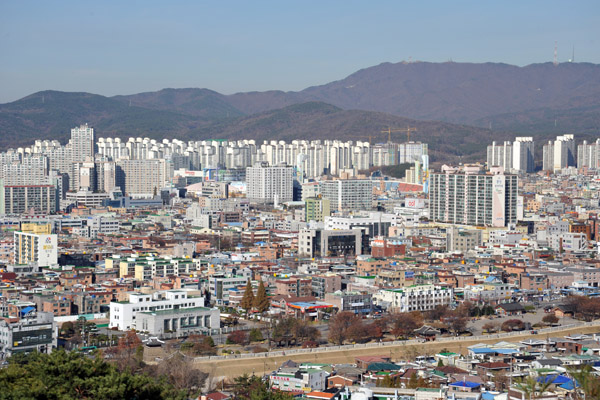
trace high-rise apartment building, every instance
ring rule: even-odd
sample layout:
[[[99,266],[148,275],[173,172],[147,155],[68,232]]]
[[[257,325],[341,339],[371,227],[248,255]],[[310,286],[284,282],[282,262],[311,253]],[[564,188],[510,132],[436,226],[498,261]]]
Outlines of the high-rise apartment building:
[[[330,207],[332,211],[359,210],[371,210],[373,205],[373,183],[369,180],[341,180],[321,181],[320,188],[322,197],[330,201]]]
[[[584,168],[584,167],[596,169],[600,168],[600,139],[598,139],[593,143],[589,144],[584,140],[582,144],[578,145],[577,152],[577,167],[580,168]]]
[[[505,174],[498,170],[492,169],[491,173],[483,173],[480,166],[465,166],[460,169],[449,167],[444,167],[441,173],[432,173],[430,179],[430,218],[435,221],[457,224],[500,227],[506,226],[517,223],[517,205],[518,179],[516,175]]]
[[[168,184],[168,180],[172,175],[172,168],[170,171],[170,163],[163,159],[155,160],[120,160],[116,162],[116,169],[115,176],[116,186],[120,187],[123,193],[129,196],[138,197],[152,197]]]
[[[93,159],[95,155],[95,142],[94,129],[85,124],[71,129],[71,138],[69,142],[69,146],[72,152],[72,158],[71,162],[85,162],[89,158]]]
[[[515,172],[522,172],[529,173],[534,172],[535,168],[534,155],[534,142],[532,137],[516,137],[513,143],[512,148],[513,157],[512,168]]]
[[[576,166],[576,148],[575,144],[574,135],[569,134],[557,137],[553,144],[553,170],[555,171],[572,166]]]
[[[14,262],[20,265],[34,263],[39,267],[50,266],[56,265],[58,261],[58,247],[56,234],[40,234],[24,232],[14,232]]]
[[[267,162],[262,162],[246,169],[247,198],[252,201],[264,203],[281,202],[293,201],[293,167],[285,165],[273,166],[269,166]]]
[[[544,171],[554,171],[554,142],[550,140],[549,142],[543,145],[543,165],[542,167]]]
[[[42,214],[56,213],[58,206],[58,191],[56,186],[52,185],[5,185],[0,180],[0,215],[16,215],[25,213]]]
[[[512,169],[513,157],[513,149],[511,141],[506,141],[502,144],[498,144],[494,141],[492,144],[487,147],[487,164],[488,168],[497,167],[502,167],[507,172]]]

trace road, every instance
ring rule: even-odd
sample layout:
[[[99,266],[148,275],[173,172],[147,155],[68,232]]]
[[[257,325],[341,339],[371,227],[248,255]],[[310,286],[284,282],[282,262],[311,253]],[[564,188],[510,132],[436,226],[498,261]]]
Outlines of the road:
[[[363,348],[354,348],[339,350],[325,351],[325,349],[311,353],[264,357],[217,360],[197,360],[196,364],[198,368],[216,377],[233,377],[245,374],[262,374],[274,370],[286,360],[291,359],[297,362],[319,362],[336,364],[345,363],[354,363],[357,356],[376,355],[389,355],[394,360],[408,359],[416,355],[434,354],[443,349],[459,353],[466,354],[469,346],[479,343],[495,343],[502,340],[513,341],[522,341],[531,338],[545,338],[549,336],[563,336],[575,333],[595,333],[600,332],[600,326],[580,326],[556,331],[549,334],[533,335],[528,331],[508,338],[484,337],[467,337],[450,342],[430,342],[421,344],[401,345],[392,345],[384,343],[381,347]],[[148,353],[145,357],[152,360],[152,355]]]

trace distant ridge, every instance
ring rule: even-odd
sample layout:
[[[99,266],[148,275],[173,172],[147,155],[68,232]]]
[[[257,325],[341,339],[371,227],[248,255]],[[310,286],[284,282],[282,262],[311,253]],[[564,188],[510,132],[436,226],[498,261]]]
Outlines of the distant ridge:
[[[164,89],[160,91],[110,97],[86,93],[70,93],[54,91],[39,92],[13,102],[0,105],[0,148],[31,144],[35,138],[54,138],[65,141],[71,127],[86,121],[97,128],[99,136],[171,138],[176,137],[190,139],[215,137],[268,139],[273,138],[337,138],[354,140],[378,133],[383,126],[420,125],[416,139],[429,142],[432,150],[438,159],[461,155],[481,158],[486,145],[492,140],[510,139],[516,135],[533,135],[538,142],[568,131],[588,140],[600,134],[600,65],[586,63],[534,64],[523,67],[497,63],[453,63],[402,62],[382,64],[360,70],[343,79],[297,92],[270,91],[241,93],[226,95],[207,89]]]

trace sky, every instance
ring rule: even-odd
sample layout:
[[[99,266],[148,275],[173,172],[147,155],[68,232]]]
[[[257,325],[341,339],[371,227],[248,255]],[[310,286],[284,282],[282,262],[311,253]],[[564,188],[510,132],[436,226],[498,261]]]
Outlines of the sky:
[[[559,1],[547,0],[511,1],[398,1],[333,1],[260,1],[215,0],[211,1],[110,1],[56,1],[2,0],[0,4],[0,103],[10,102],[41,90],[82,91],[110,96],[173,88],[193,87],[208,88],[226,94],[247,91],[282,90],[299,90],[341,79],[360,69],[386,62],[414,61],[499,62],[523,66],[528,64],[552,61],[556,40],[559,61],[568,61],[575,46],[575,62],[600,63],[600,0]]]

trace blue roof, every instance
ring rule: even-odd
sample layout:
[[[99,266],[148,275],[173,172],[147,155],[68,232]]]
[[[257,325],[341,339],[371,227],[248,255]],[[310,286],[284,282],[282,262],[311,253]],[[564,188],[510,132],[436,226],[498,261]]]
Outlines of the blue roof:
[[[467,381],[458,381],[453,383],[452,383],[448,386],[462,387],[473,388],[477,388],[481,386],[479,383]]]
[[[482,400],[494,400],[496,395],[492,393],[488,392],[483,392],[482,395]]]
[[[474,348],[476,349],[471,349],[472,352],[476,354],[484,354],[495,353],[495,350],[493,350],[489,348]]]
[[[572,382],[572,380],[564,376],[560,375],[545,375],[547,376],[540,377],[538,378],[538,382],[548,383],[549,382],[556,385],[566,384],[567,383]]]
[[[517,353],[520,351],[516,349],[495,349],[495,352],[499,354],[512,354]]]
[[[575,388],[574,382],[572,381],[565,383],[559,386],[561,388],[567,390],[574,390]]]
[[[35,307],[31,306],[29,306],[24,308],[20,311],[21,315],[25,315],[29,313],[30,312],[35,310]]]
[[[303,307],[312,307],[316,305],[316,303],[302,302],[294,302],[290,303],[296,306]]]

